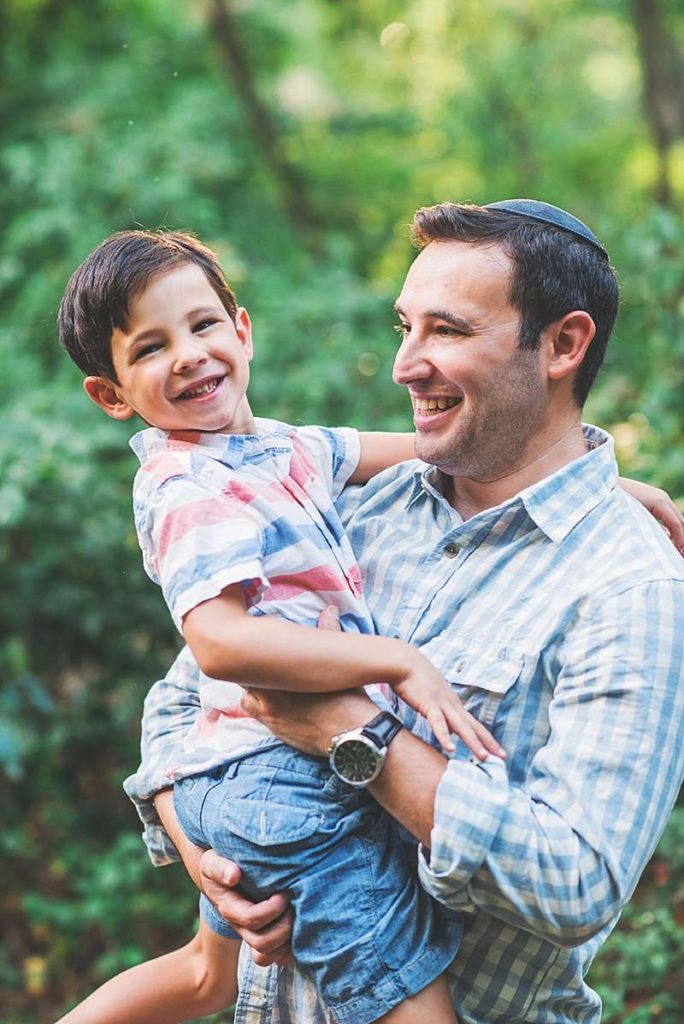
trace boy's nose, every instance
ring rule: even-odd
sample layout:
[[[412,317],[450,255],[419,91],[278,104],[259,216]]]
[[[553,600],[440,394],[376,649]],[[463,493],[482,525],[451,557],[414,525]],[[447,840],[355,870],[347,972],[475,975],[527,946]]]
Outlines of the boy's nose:
[[[174,362],[174,372],[181,373],[207,362],[208,356],[202,345],[194,341],[190,340],[178,345],[176,351]]]

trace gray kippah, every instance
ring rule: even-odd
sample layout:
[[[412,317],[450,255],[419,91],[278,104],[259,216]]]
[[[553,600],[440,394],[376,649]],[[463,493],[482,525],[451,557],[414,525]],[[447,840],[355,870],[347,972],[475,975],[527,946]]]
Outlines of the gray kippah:
[[[527,217],[537,221],[547,223],[571,233],[590,243],[602,253],[607,256],[606,250],[594,233],[580,220],[567,212],[549,203],[528,199],[511,199],[487,204],[485,208],[502,210],[511,213]]]

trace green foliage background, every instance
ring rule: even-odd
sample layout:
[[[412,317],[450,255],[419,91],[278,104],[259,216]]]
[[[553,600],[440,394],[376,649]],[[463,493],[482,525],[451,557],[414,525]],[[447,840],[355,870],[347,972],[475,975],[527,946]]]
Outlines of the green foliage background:
[[[3,773],[0,888],[2,1020],[7,1024],[48,1021],[114,971],[186,940],[192,928],[196,897],[179,867],[157,872],[148,863],[120,782],[137,764],[138,722],[144,693],[179,647],[160,595],[144,576],[131,523],[129,428],[105,419],[81,394],[79,375],[57,347],[54,315],[69,272],[110,231],[136,225],[191,228],[218,250],[241,300],[254,316],[257,350],[251,394],[255,411],[299,422],[350,423],[368,428],[408,428],[406,397],[389,382],[395,338],[390,309],[411,256],[406,227],[414,207],[446,199],[488,201],[514,195],[534,195],[571,209],[589,222],[607,244],[621,278],[624,297],[619,326],[587,416],[614,430],[623,468],[684,498],[684,260],[684,142],[676,129],[657,147],[657,116],[640,102],[648,72],[636,12],[647,6],[679,56],[684,46],[684,17],[676,0],[486,0],[222,0],[1,0],[0,13],[1,83],[0,399],[3,415],[0,454],[0,768]],[[684,808],[679,807],[628,912],[592,971],[604,998],[606,1023],[684,1020]]]

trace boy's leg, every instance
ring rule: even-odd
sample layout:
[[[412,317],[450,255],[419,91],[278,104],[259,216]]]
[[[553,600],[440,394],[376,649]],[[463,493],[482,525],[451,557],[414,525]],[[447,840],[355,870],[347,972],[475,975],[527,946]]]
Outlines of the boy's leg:
[[[237,966],[240,943],[217,934],[201,919],[199,930],[192,940],[183,947],[153,960],[142,963],[112,978],[61,1019],[56,1024],[175,1024],[219,1011],[233,1004],[237,998]]]
[[[288,888],[294,912],[292,947],[296,963],[309,974],[338,1024],[370,1024],[407,1003],[432,1024],[454,1024],[442,975],[457,952],[462,930],[461,920],[444,914],[420,887],[410,855],[388,817],[367,794],[350,789],[333,776],[326,762],[299,754],[286,747],[261,752],[217,774],[177,783],[174,795],[179,821],[190,838],[235,859],[242,869],[241,888],[249,898],[261,898]],[[405,1014],[396,1020],[413,1020]]]

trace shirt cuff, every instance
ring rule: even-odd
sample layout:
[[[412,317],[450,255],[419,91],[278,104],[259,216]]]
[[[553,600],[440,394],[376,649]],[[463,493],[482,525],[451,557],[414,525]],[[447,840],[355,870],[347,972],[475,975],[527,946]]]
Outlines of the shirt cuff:
[[[147,848],[148,854],[152,863],[156,867],[162,867],[180,861],[180,856],[165,830],[161,825],[145,824],[144,830],[142,834],[143,841]]]
[[[422,886],[431,896],[451,909],[472,912],[477,910],[469,891],[469,883],[487,857],[499,830],[508,798],[509,783],[504,761],[490,754],[485,762],[455,758],[450,761],[437,790],[430,850],[420,845],[418,857],[418,871]]]
[[[144,828],[142,835],[150,859],[155,866],[163,866],[179,861],[180,857],[164,828],[157,814],[153,799],[155,793],[169,786],[168,779],[155,772],[145,774],[140,771],[125,780],[123,788],[133,803]]]

